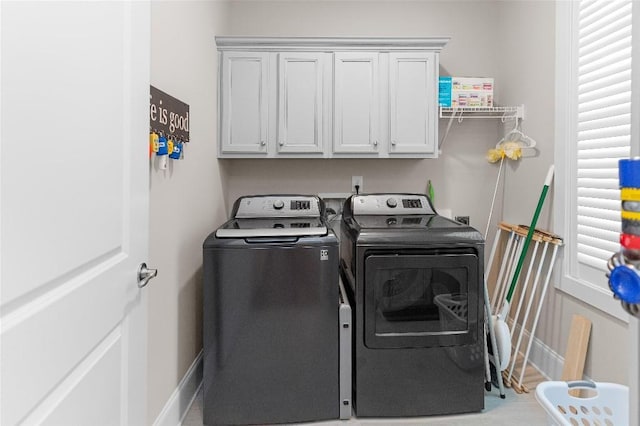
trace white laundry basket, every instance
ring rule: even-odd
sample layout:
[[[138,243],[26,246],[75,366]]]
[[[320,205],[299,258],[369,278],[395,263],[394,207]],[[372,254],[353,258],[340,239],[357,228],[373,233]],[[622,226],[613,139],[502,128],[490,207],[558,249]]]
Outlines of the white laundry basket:
[[[570,382],[558,381],[547,381],[536,386],[536,398],[546,411],[549,417],[550,424],[564,426],[597,426],[627,426],[629,422],[629,392],[628,387],[618,384],[587,381],[574,381]],[[573,396],[569,392],[573,390],[581,390],[580,396]]]
[[[478,321],[469,317],[468,310],[467,294],[441,294],[434,297],[434,302],[438,307],[441,326],[443,331],[459,331],[469,329],[475,329],[474,324]],[[484,360],[484,340],[482,339],[473,344],[462,345],[456,344],[457,335],[443,333],[440,337],[440,343],[445,349],[450,358],[455,362],[457,366],[464,370],[468,370],[473,369],[482,364]],[[468,325],[468,321],[474,323]]]

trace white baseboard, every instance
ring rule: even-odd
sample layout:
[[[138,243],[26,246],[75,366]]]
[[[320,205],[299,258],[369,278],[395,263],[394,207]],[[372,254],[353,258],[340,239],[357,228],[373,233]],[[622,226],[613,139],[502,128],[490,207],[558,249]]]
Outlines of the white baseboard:
[[[201,350],[190,367],[172,394],[161,412],[153,423],[154,426],[180,426],[183,420],[190,408],[197,394],[202,383],[203,373],[203,353]]]
[[[537,338],[534,338],[529,355],[529,363],[535,367],[544,376],[549,380],[560,380],[562,373],[564,362],[564,358],[558,354]],[[525,330],[523,338],[523,342],[519,352],[524,352],[526,348],[525,344],[529,342],[530,335],[529,331]],[[520,333],[520,327],[516,327],[513,331],[513,334]]]
[[[564,362],[564,358],[559,355],[546,345],[536,338],[532,345],[530,356],[529,356],[531,364],[535,366],[544,376],[550,380],[560,380],[562,373]]]

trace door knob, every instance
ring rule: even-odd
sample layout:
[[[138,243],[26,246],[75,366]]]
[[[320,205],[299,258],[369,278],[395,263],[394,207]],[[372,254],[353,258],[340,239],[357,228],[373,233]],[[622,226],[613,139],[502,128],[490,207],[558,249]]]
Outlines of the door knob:
[[[157,276],[158,270],[156,269],[148,269],[146,263],[142,262],[138,268],[137,279],[138,287],[141,288],[145,287],[151,279]]]

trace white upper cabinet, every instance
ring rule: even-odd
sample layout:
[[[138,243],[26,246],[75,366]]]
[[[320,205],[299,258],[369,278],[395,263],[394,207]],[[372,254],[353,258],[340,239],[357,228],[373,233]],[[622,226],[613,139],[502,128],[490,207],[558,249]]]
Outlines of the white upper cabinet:
[[[333,152],[338,153],[379,153],[380,104],[379,92],[380,88],[378,56],[378,52],[339,52],[334,54],[334,77]]]
[[[326,59],[327,54],[315,52],[285,52],[278,54],[278,108],[277,153],[297,153],[324,154],[324,145],[326,108],[329,104],[324,93],[330,86],[330,71]]]
[[[391,52],[389,58],[389,155],[410,153],[435,155],[437,151],[437,70],[435,52],[421,52],[401,53]]]
[[[269,78],[269,53],[261,52],[223,52],[220,70],[220,105],[219,109],[221,129],[221,151],[225,153],[246,153],[266,155],[269,130],[269,90],[268,86]]]
[[[288,38],[216,37],[219,54],[219,158],[261,157],[268,158],[339,158],[437,157],[438,60],[440,52],[449,38]]]

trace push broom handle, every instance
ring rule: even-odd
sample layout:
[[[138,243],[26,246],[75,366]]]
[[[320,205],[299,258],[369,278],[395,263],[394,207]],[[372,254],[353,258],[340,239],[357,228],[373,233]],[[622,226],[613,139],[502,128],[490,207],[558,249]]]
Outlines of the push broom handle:
[[[554,165],[551,165],[548,171],[540,197],[530,226],[518,261],[506,299],[508,305],[511,301],[520,272],[524,263],[529,245],[535,231],[535,227],[540,213],[549,187],[553,178],[554,170]]]

